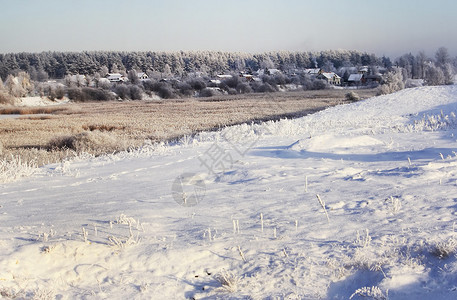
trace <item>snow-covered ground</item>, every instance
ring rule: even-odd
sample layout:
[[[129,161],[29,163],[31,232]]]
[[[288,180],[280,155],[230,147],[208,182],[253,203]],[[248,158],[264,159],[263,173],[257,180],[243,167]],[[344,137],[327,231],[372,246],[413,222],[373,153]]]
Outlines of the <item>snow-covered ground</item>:
[[[334,107],[300,119],[230,127],[219,132],[203,133],[174,145],[147,145],[136,151],[95,158],[89,157],[40,168],[31,176],[0,185],[0,296],[7,297],[74,299],[350,299],[356,299],[370,296],[374,299],[457,299],[456,225],[457,213],[457,86],[414,88],[348,105]],[[34,170],[25,167],[24,175]]]
[[[17,99],[17,103],[14,105],[21,106],[44,106],[57,105],[65,103],[68,103],[69,100],[66,98],[61,100],[57,100],[57,99],[53,101],[48,99],[49,98],[36,96],[34,97],[25,97],[19,98]]]

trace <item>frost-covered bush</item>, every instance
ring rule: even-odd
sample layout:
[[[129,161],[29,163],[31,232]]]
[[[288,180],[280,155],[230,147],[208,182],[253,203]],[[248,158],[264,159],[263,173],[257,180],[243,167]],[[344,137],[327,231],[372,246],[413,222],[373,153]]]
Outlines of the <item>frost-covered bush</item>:
[[[105,101],[112,100],[114,99],[110,93],[104,90],[100,89],[93,88],[87,87],[82,87],[82,92],[86,101],[91,101],[95,100],[100,101]]]
[[[371,286],[373,287],[363,287],[358,289],[351,295],[349,299],[367,299],[365,298],[376,300],[389,300],[388,292],[387,290],[385,294],[380,288],[376,286]]]
[[[129,88],[129,98],[132,100],[141,100],[143,95],[143,90],[137,85],[130,85]]]
[[[213,89],[206,88],[201,91],[200,90],[199,96],[202,97],[211,97],[217,94],[216,93]]]
[[[175,95],[174,90],[170,83],[163,82],[158,82],[154,84],[153,85],[152,90],[160,97],[164,99],[167,99],[176,98],[176,93]]]
[[[10,95],[5,91],[0,90],[0,104],[14,104],[14,100],[15,98]]]
[[[236,90],[240,93],[244,94],[247,93],[251,93],[252,91],[252,90],[251,86],[247,83],[239,83],[236,88]]]
[[[450,238],[447,240],[438,242],[433,245],[432,246],[430,252],[435,256],[441,259],[444,259],[456,253],[457,249],[457,242],[454,238]]]
[[[224,86],[229,87],[226,89],[230,88],[235,89],[240,82],[240,80],[238,76],[234,75],[231,76],[233,77],[223,80],[221,84]]]
[[[195,78],[186,83],[191,86],[190,87],[195,90],[198,91],[200,91],[206,88],[207,86],[205,82],[202,78]]]
[[[407,79],[405,83],[405,88],[411,88],[422,87],[423,85],[423,80],[421,79]]]
[[[239,282],[241,281],[241,277],[236,275],[231,272],[230,272],[223,270],[220,274],[216,275],[215,278],[221,285],[223,289],[227,291],[232,293],[237,291]]]
[[[353,91],[346,93],[345,97],[346,99],[347,100],[352,101],[356,101],[360,99],[360,96],[356,93]]]
[[[252,84],[252,90],[253,88],[254,92],[261,93],[268,93],[277,91],[277,89],[276,89],[268,83],[260,83],[256,82]]]
[[[67,89],[67,94],[69,99],[75,101],[102,101],[113,100],[114,98],[111,94],[111,93],[105,90],[87,87],[83,87],[85,88],[71,88]]]
[[[32,176],[31,175],[36,172],[37,168],[35,161],[26,161],[22,160],[20,156],[11,156],[13,157],[0,159],[0,183],[12,182],[22,177]]]
[[[326,81],[317,79],[312,81],[312,90],[322,90],[328,88],[328,83]]]
[[[190,84],[186,82],[181,82],[176,85],[176,86],[178,93],[182,96],[187,96],[185,97],[191,96],[194,94],[194,90]]]
[[[120,150],[121,146],[118,140],[110,134],[98,131],[89,131],[69,136],[65,136],[57,137],[48,142],[47,148],[51,149],[70,149],[75,151],[79,153],[82,152],[90,152],[103,153],[112,152]]]

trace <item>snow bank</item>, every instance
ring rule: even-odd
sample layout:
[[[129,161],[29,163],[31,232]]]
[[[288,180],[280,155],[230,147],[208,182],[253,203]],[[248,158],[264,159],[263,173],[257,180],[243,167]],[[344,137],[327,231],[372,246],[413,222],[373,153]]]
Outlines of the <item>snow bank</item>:
[[[57,105],[65,103],[68,103],[69,99],[57,100],[52,101],[45,97],[41,97],[37,96],[35,97],[23,97],[18,99],[16,103],[17,106],[44,106]]]
[[[276,298],[281,299],[361,299],[368,297],[382,299],[452,299],[456,297],[457,263],[456,221],[457,151],[456,137],[457,87],[448,86],[415,88],[351,104],[334,107],[300,119],[233,126],[223,130],[184,138],[176,144],[146,145],[138,150],[100,157],[85,157],[45,167],[31,177],[0,186],[0,292],[8,297],[47,297],[64,299],[81,298],[216,299]],[[183,174],[199,176],[198,186],[191,180],[178,184]],[[198,199],[194,206],[187,206],[176,197]]]

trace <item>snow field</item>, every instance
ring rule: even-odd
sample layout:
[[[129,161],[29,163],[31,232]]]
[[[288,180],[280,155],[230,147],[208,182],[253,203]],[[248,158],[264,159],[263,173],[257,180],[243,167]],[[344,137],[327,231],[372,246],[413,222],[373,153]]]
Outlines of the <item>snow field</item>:
[[[114,298],[153,299],[356,299],[364,297],[398,299],[451,299],[456,296],[457,264],[456,258],[457,174],[456,133],[457,87],[416,88],[333,108],[299,119],[234,126],[215,133],[202,133],[173,145],[147,145],[135,151],[100,157],[85,157],[37,169],[33,175],[0,186],[0,291],[3,297],[82,299]],[[196,174],[206,187],[194,207],[179,205],[173,197],[173,183],[183,173]],[[208,168],[201,162],[208,157],[210,149],[222,149],[233,158],[222,168],[218,164]],[[194,186],[182,187],[191,194]]]

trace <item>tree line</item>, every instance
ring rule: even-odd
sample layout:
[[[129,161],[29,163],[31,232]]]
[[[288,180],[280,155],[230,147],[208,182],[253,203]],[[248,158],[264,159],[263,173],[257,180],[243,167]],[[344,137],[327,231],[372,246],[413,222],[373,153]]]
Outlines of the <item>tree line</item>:
[[[290,52],[271,52],[260,54],[203,51],[193,52],[56,52],[0,54],[0,103],[12,103],[13,98],[36,95],[53,99],[60,99],[66,96],[70,99],[77,101],[127,99],[135,100],[142,99],[144,95],[163,98],[208,97],[221,93],[234,94],[273,92],[281,90],[288,85],[307,90],[328,88],[330,84],[304,72],[308,68],[319,68],[326,72],[335,72],[345,80],[349,77],[349,73],[360,72],[361,68],[368,70],[367,75],[382,77],[382,82],[375,81],[372,86],[381,84],[380,93],[388,93],[417,84],[439,85],[452,83],[457,65],[457,58],[451,58],[446,48],[437,49],[434,57],[428,57],[422,52],[416,55],[406,54],[398,58],[393,63],[388,57],[354,51]],[[239,76],[240,73],[252,73],[257,70],[267,70],[275,68],[281,71],[274,73],[265,72],[251,81]],[[130,80],[124,83],[111,83],[104,76],[109,73],[120,73]],[[137,76],[138,71],[149,74],[149,80],[140,80]],[[233,74],[217,82],[213,80],[217,74]]]
[[[290,52],[284,51],[255,54],[235,52],[193,51],[187,52],[183,51],[177,52],[125,52],[103,51],[94,51],[90,52],[52,52],[30,53],[16,53],[0,54],[0,76],[4,81],[9,74],[16,75],[21,71],[29,73],[33,81],[44,81],[48,79],[64,78],[68,74],[92,75],[102,71],[117,72],[133,70],[145,72],[153,72],[164,74],[170,73],[175,76],[184,77],[191,73],[200,72],[211,76],[222,73],[235,72],[247,69],[256,70],[267,67],[271,64],[283,71],[295,68],[299,69],[319,67],[326,69],[337,69],[343,66],[374,65],[389,67],[391,63],[389,58],[384,57],[380,58],[374,55],[357,51]]]

